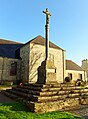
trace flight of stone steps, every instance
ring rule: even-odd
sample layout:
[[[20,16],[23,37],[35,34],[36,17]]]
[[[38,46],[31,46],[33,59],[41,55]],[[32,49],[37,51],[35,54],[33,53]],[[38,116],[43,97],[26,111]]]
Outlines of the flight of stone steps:
[[[2,93],[17,101],[21,101],[23,102],[29,107],[30,111],[32,111],[38,113],[53,111],[71,108],[79,106],[81,104],[88,104],[88,87],[84,88],[85,87],[76,86],[76,87],[72,84],[44,84],[46,85],[40,84],[26,84],[24,85],[19,86],[15,87],[14,87],[11,89],[7,89],[6,91],[2,91]]]

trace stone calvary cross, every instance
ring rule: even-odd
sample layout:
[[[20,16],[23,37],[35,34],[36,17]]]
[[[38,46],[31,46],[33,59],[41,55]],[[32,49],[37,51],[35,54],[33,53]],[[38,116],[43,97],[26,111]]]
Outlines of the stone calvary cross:
[[[54,66],[54,62],[52,62],[49,58],[49,18],[51,15],[48,10],[47,8],[45,11],[42,12],[46,14],[46,21],[45,30],[46,44],[45,48],[46,50],[46,55],[45,53],[46,57],[44,61],[42,61],[41,66],[38,67],[38,78],[37,83],[42,84],[49,84],[56,83],[57,85],[56,76],[56,67]]]
[[[46,44],[46,60],[49,60],[49,19],[51,15],[48,10],[47,7],[45,11],[42,12],[46,14],[46,21],[45,30],[46,34],[45,32]]]

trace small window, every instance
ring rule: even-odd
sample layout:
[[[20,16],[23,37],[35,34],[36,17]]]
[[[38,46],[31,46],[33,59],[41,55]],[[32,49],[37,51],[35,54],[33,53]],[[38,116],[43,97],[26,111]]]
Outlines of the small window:
[[[82,79],[82,74],[79,74],[79,79]]]
[[[72,78],[72,73],[68,73],[68,76],[71,80]]]
[[[16,75],[17,71],[17,62],[12,62],[14,63],[11,63],[10,76],[12,76]]]

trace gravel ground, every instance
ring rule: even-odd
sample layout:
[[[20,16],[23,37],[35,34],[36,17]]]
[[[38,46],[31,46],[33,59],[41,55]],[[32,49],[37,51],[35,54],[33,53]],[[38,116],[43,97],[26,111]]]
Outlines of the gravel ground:
[[[80,108],[67,111],[77,115],[84,117],[86,119],[88,119],[88,105],[81,105]]]

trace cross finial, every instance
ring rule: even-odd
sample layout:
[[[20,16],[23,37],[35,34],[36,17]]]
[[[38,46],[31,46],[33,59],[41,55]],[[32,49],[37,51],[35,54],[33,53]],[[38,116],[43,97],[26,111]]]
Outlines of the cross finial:
[[[45,11],[42,12],[49,16],[51,16],[51,15],[48,10],[48,9],[47,7]]]

